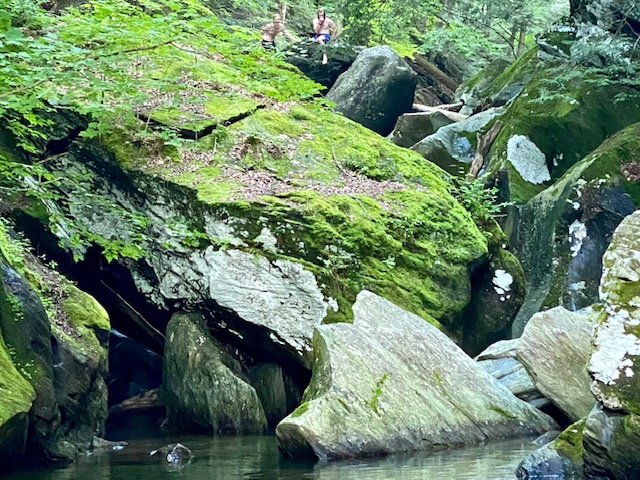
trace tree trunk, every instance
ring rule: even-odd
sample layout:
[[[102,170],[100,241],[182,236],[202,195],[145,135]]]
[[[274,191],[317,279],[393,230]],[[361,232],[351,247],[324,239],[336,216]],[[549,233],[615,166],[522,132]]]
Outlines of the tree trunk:
[[[519,57],[524,53],[526,45],[525,44],[527,29],[527,25],[525,24],[521,24],[518,45],[517,56]]]

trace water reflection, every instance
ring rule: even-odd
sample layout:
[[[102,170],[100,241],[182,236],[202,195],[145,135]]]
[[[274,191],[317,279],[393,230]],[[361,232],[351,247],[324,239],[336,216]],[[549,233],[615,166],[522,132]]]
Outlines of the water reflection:
[[[203,436],[129,438],[129,445],[123,450],[98,453],[81,457],[76,464],[53,470],[30,470],[6,477],[18,480],[60,480],[83,479],[118,480],[139,480],[188,479],[192,480],[217,479],[268,479],[291,480],[295,479],[342,480],[400,479],[405,480],[456,480],[515,479],[514,472],[521,459],[537,447],[529,440],[519,440],[428,454],[423,453],[353,461],[332,462],[327,464],[285,461],[279,459],[274,437],[236,437],[214,438]],[[194,452],[193,462],[181,469],[169,469],[148,454],[153,450],[178,440]]]

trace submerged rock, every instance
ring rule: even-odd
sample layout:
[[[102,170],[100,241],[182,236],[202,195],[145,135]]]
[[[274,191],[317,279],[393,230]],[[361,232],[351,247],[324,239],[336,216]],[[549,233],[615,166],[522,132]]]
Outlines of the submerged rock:
[[[190,463],[193,457],[192,451],[184,445],[180,443],[173,443],[150,452],[150,455],[158,458],[165,462],[172,467],[182,467]]]
[[[569,427],[554,440],[541,447],[524,459],[518,467],[516,474],[519,479],[527,480],[548,478],[565,479],[579,479],[584,478],[582,455],[583,451],[582,442],[582,432],[584,428],[584,420]]]
[[[476,443],[494,439],[539,433],[552,429],[555,424],[550,418],[518,399],[498,384],[446,336],[420,318],[367,291],[362,291],[354,306],[355,323],[318,326],[314,335],[315,357],[314,374],[301,406],[279,424],[276,430],[279,448],[285,454],[293,457],[314,455],[322,459],[369,456],[416,450],[433,450]]]

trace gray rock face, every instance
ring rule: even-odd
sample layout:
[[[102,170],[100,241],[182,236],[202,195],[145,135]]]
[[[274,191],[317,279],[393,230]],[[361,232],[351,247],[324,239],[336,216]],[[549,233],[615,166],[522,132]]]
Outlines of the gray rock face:
[[[625,150],[634,151],[637,147],[637,125],[630,127],[601,146],[601,150],[583,159],[554,185],[540,193],[519,209],[511,235],[510,242],[523,267],[527,286],[527,295],[513,325],[513,335],[520,335],[531,316],[546,307],[561,305],[570,310],[578,310],[598,302],[598,288],[602,272],[602,257],[609,244],[612,234],[623,218],[635,210],[634,202],[625,188],[626,181],[621,172],[631,159]]]
[[[230,329],[242,340],[247,330],[252,330],[254,335],[257,327],[263,330],[271,342],[276,342],[307,367],[311,365],[311,339],[314,327],[319,324],[326,314],[329,305],[316,282],[315,276],[298,263],[285,260],[270,262],[264,257],[233,249],[217,250],[210,246],[203,251],[192,252],[188,257],[178,255],[160,254],[150,261],[159,278],[158,292],[165,299],[189,299],[193,303],[211,298],[221,307],[235,312],[245,325],[228,325]],[[135,277],[139,287],[144,291],[144,279]]]
[[[582,458],[582,435],[584,424],[584,420],[567,428],[558,438],[543,446],[524,459],[517,469],[516,474],[519,479],[542,479],[546,478],[569,479],[584,479],[584,472]]]
[[[480,354],[476,359],[481,367],[501,384],[515,395],[522,400],[539,409],[547,406],[552,403],[538,391],[531,377],[517,356],[517,347],[520,341],[519,337],[518,339],[500,341],[493,344]]]
[[[279,447],[285,454],[293,456],[315,455],[322,459],[366,456],[414,450],[426,450],[465,445],[493,439],[538,433],[552,429],[555,423],[548,417],[518,399],[498,384],[445,335],[422,319],[367,291],[362,291],[354,305],[354,324],[323,325],[317,328],[314,339],[316,361],[312,381],[305,394],[304,403],[278,425],[276,431]]]
[[[430,112],[407,113],[400,116],[389,138],[393,142],[397,145],[409,148],[426,137],[436,132],[440,128],[453,123],[464,120],[466,117],[457,113],[434,109],[434,111]]]
[[[640,212],[636,211],[622,222],[614,234],[612,241],[603,259],[603,273],[600,290],[601,298],[606,306],[594,338],[595,347],[588,367],[593,379],[592,390],[599,404],[588,417],[584,435],[585,455],[585,474],[595,476],[605,476],[609,478],[638,478],[640,474],[640,409],[638,401],[640,389],[638,358],[640,354],[640,337],[638,327],[640,323]]]
[[[388,46],[378,46],[364,50],[360,53],[349,70],[340,76],[325,98],[337,103],[335,109],[349,118],[383,135],[388,135],[392,130],[399,115],[411,111],[417,79],[417,75],[406,63],[403,59]]]
[[[448,172],[457,175],[460,168],[467,168],[475,156],[475,143],[476,133],[489,124],[492,120],[504,111],[500,108],[493,108],[472,116],[465,120],[442,127],[438,131],[415,144],[411,149],[416,151]]]
[[[621,30],[638,36],[638,26],[640,26],[640,4],[635,0],[570,0],[571,8],[571,15],[579,21],[595,24],[604,29],[612,31],[617,31]]]
[[[167,327],[164,365],[163,386],[167,408],[167,418],[169,423],[174,426],[197,431],[207,431],[215,433],[248,434],[259,434],[263,432],[267,424],[264,411],[255,389],[244,379],[239,364],[208,332],[204,318],[199,314],[175,313]]]
[[[516,257],[510,252],[501,248],[493,254],[489,263],[476,271],[472,280],[473,288],[473,293],[471,301],[464,313],[465,319],[462,339],[460,344],[464,350],[472,356],[477,354],[496,341],[511,337],[511,326],[523,302],[525,295],[525,286],[522,268]]]
[[[555,404],[573,421],[583,418],[589,413],[596,402],[590,391],[590,378],[587,371],[587,366],[592,349],[591,337],[596,318],[568,311],[560,306],[556,308],[534,315],[525,328],[517,348],[518,359],[522,362],[531,376],[538,390]]]

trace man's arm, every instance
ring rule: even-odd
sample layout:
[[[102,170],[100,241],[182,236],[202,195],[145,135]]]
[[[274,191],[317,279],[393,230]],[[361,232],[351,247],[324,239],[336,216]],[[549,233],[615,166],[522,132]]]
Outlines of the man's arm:
[[[287,29],[283,30],[283,34],[291,41],[293,42],[297,42],[299,40],[288,31],[289,30],[285,30]]]
[[[322,27],[322,24],[316,16],[313,21],[313,28],[315,33],[318,34],[319,34]]]

